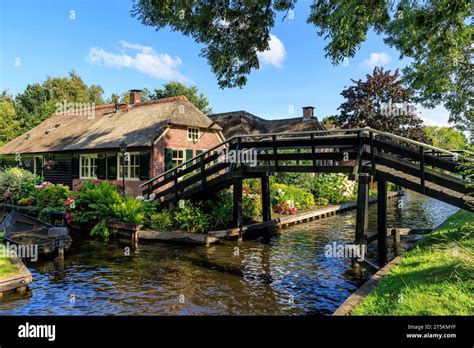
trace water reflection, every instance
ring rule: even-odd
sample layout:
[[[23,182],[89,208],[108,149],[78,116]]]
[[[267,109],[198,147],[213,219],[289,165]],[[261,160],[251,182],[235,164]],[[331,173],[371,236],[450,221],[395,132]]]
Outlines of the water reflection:
[[[209,248],[155,243],[141,245],[137,252],[125,257],[124,244],[103,245],[95,241],[76,239],[69,256],[62,265],[54,262],[43,262],[29,265],[34,280],[31,286],[32,294],[30,298],[0,302],[0,314],[28,315],[118,315],[183,315],[243,315],[247,314],[288,315],[331,314],[365,279],[366,274],[354,272],[348,259],[324,257],[324,246],[334,241],[350,242],[354,239],[355,215],[354,211],[323,220],[291,227],[278,234],[241,242],[229,241]],[[397,200],[389,201],[389,227],[434,227],[456,211],[454,207],[410,192],[407,196],[403,197],[400,210]],[[376,228],[375,221],[376,205],[371,205],[369,228],[373,234]]]

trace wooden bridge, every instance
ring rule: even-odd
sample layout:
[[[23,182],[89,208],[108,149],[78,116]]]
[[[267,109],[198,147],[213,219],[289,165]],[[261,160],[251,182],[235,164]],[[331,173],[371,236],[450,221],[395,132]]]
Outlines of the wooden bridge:
[[[465,163],[474,161],[466,154],[448,151],[402,137],[368,128],[362,129],[336,129],[323,131],[235,136],[185,162],[142,184],[144,196],[154,193],[163,206],[181,199],[207,199],[223,189],[233,186],[233,219],[236,227],[242,227],[242,180],[248,178],[260,178],[262,187],[262,209],[263,221],[271,221],[270,190],[269,176],[281,172],[338,173],[350,174],[351,178],[358,181],[358,207],[355,240],[357,244],[365,244],[374,240],[378,240],[379,262],[383,265],[387,260],[387,181],[469,211],[474,211],[474,197],[470,196],[474,191],[469,179],[461,176],[461,166]],[[377,182],[378,202],[378,224],[376,238],[368,236],[368,200],[369,186],[370,182]]]

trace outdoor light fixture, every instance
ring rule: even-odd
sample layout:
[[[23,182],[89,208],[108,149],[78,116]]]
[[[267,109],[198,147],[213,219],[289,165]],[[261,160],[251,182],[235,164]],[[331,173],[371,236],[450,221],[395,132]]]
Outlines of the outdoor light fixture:
[[[127,151],[127,144],[123,139],[119,145],[119,148],[122,155],[122,178],[123,194],[125,197],[125,154]]]

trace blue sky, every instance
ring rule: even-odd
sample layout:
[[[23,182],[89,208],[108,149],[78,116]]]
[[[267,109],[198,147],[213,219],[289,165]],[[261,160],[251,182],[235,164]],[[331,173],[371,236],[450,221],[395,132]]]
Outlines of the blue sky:
[[[296,117],[301,115],[301,106],[314,105],[318,118],[335,113],[343,100],[340,94],[341,90],[350,84],[350,79],[359,79],[371,72],[374,64],[390,69],[402,68],[405,62],[398,60],[398,53],[384,44],[381,37],[371,33],[354,58],[349,59],[348,64],[335,66],[324,55],[325,40],[316,35],[317,28],[307,23],[310,0],[299,0],[292,19],[277,20],[272,32],[271,50],[260,55],[261,68],[249,74],[247,86],[241,88],[221,90],[205,59],[198,56],[202,47],[189,38],[167,29],[158,32],[143,25],[130,15],[131,1],[95,0],[2,0],[0,4],[0,89],[7,89],[14,94],[20,92],[30,83],[41,82],[48,76],[66,76],[71,68],[88,84],[102,85],[107,99],[113,92],[123,92],[130,89],[147,87],[151,90],[161,86],[169,80],[177,79],[197,86],[209,99],[214,112],[245,110],[266,118]],[[419,109],[421,117],[429,124],[445,125],[449,115],[443,107],[430,110]]]

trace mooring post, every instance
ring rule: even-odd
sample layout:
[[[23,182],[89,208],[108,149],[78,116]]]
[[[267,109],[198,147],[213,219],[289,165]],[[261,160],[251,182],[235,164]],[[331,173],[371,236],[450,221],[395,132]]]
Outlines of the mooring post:
[[[263,221],[270,221],[271,219],[271,210],[270,191],[270,187],[269,178],[268,174],[265,174],[265,175],[261,177],[261,181],[262,203],[262,213]]]
[[[356,234],[355,239],[356,245],[360,248],[361,258],[363,259],[365,255],[366,243],[366,239],[368,228],[368,217],[369,195],[369,175],[366,173],[362,173],[358,175],[358,188],[357,205],[356,228]]]
[[[242,187],[242,179],[240,178],[235,178],[233,181],[233,221],[235,226],[241,228],[243,224],[242,209],[242,194],[243,196]]]
[[[380,265],[385,265],[387,262],[387,182],[384,180],[379,180],[377,184],[377,230],[378,252],[378,260]]]

